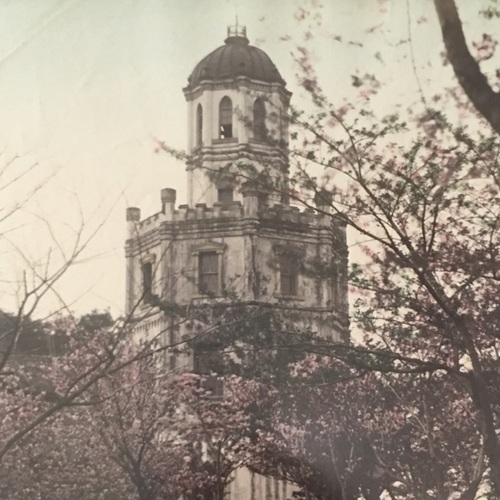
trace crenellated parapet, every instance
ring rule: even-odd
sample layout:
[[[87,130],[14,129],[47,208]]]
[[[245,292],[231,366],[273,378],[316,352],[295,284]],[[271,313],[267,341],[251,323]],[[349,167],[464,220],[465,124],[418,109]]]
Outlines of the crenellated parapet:
[[[129,228],[129,238],[136,238],[151,231],[163,224],[209,224],[216,221],[226,222],[251,219],[256,220],[263,224],[283,225],[287,227],[291,225],[302,226],[313,229],[330,229],[334,218],[323,209],[319,212],[311,208],[300,209],[299,207],[289,205],[275,204],[271,206],[261,200],[257,191],[242,188],[243,202],[236,201],[226,204],[215,202],[211,207],[204,203],[199,203],[192,207],[186,204],[182,204],[176,207],[176,193],[174,189],[167,188],[161,191],[162,211],[141,220],[139,208],[131,207],[127,209],[127,220]],[[339,228],[343,225],[339,223]]]

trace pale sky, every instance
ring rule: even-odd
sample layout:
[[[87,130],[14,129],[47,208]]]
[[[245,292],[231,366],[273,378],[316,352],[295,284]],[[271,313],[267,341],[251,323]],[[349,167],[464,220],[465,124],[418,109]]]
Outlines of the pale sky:
[[[322,1],[272,0],[0,0],[0,167],[17,157],[0,181],[0,188],[29,166],[35,166],[24,177],[0,192],[0,309],[12,307],[20,278],[26,269],[13,245],[42,267],[52,246],[45,220],[63,247],[69,244],[82,216],[89,232],[103,223],[79,265],[61,282],[58,291],[71,308],[79,313],[108,307],[117,315],[124,307],[124,271],[125,207],[138,205],[145,216],[160,210],[160,188],[171,187],[178,189],[178,204],[185,202],[185,179],[184,166],[163,154],[156,154],[153,138],[158,138],[175,148],[184,149],[186,142],[186,108],[182,89],[196,63],[223,43],[228,25],[233,24],[237,14],[251,42],[267,52],[294,93],[293,105],[307,108],[295,76],[298,70],[293,57],[296,45],[302,45],[309,22],[314,36],[308,43],[314,51],[313,60],[321,81],[334,101],[346,98],[353,92],[349,77],[357,70],[362,74],[376,70],[384,84],[389,106],[395,98],[410,103],[417,99],[415,78],[411,63],[410,44],[402,42],[411,27],[415,66],[424,78],[429,57],[438,62],[442,46],[432,4],[429,0],[338,0]],[[27,197],[31,199],[15,215],[1,222],[2,213]],[[469,9],[467,18],[476,19],[479,1],[462,0],[458,6]],[[321,25],[314,17],[299,24],[300,7],[309,13],[321,12]],[[32,190],[47,178],[45,186],[31,197]],[[439,65],[445,79],[451,73]],[[480,27],[465,25],[480,34]],[[340,35],[345,42],[335,41],[334,35]],[[52,250],[51,261],[56,259],[57,250]]]

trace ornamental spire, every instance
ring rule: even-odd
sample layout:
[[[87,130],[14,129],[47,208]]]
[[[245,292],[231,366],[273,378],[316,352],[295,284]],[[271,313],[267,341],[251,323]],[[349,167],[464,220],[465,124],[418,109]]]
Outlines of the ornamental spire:
[[[240,26],[239,23],[238,17],[236,14],[235,23],[233,26],[228,26],[227,29],[227,37],[239,37],[246,38],[246,26]]]

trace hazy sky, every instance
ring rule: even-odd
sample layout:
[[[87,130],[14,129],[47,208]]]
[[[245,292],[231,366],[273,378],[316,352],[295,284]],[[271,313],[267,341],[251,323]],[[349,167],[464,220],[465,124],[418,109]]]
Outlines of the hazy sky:
[[[120,312],[124,304],[124,272],[125,206],[140,206],[145,216],[160,209],[159,192],[163,186],[178,189],[178,204],[186,201],[184,166],[163,154],[155,154],[155,137],[178,149],[186,146],[186,110],[182,90],[196,62],[223,43],[228,25],[234,23],[236,13],[247,28],[248,39],[268,53],[294,93],[293,104],[307,107],[296,81],[295,47],[302,44],[309,24],[315,37],[309,43],[314,51],[313,60],[320,78],[333,100],[349,97],[351,73],[378,71],[390,97],[406,94],[407,103],[415,100],[416,86],[409,43],[399,43],[412,31],[414,63],[423,76],[429,55],[437,59],[442,47],[431,1],[427,0],[340,0],[320,1],[244,0],[0,0],[0,166],[12,162],[0,181],[0,308],[11,307],[20,277],[28,266],[20,260],[18,249],[42,268],[52,247],[51,261],[57,260],[57,247],[49,237],[47,221],[63,249],[70,243],[82,217],[89,232],[104,223],[79,264],[61,283],[59,290],[72,309],[80,312],[109,306],[114,314]],[[1,221],[6,210],[28,197],[30,201],[12,217]],[[476,18],[478,1],[468,1],[466,6]],[[29,173],[11,185],[8,181],[31,166]],[[32,191],[48,177],[47,185],[32,195]],[[300,23],[301,8],[312,16]],[[313,15],[321,12],[321,25]]]

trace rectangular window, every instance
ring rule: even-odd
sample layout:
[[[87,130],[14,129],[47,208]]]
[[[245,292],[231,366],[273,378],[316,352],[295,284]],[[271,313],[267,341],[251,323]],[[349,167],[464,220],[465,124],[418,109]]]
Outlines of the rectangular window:
[[[199,292],[201,294],[219,294],[219,257],[216,251],[212,252],[204,252],[199,254],[198,270],[199,272],[198,278]]]
[[[279,267],[280,271],[280,291],[281,295],[293,296],[297,296],[298,269],[297,268],[298,265],[297,260],[288,255],[280,255],[280,263]]]
[[[152,298],[153,294],[153,264],[150,262],[142,264],[143,295],[144,302],[150,302]]]
[[[259,192],[258,195],[258,202],[260,207],[268,207],[269,205],[269,194],[267,193]]]
[[[195,373],[206,375],[216,373],[220,373],[222,369],[222,355],[221,353],[222,347],[214,343],[205,343],[196,345],[193,350],[193,368]]]
[[[221,375],[221,371],[223,367],[223,359],[220,346],[208,344],[210,345],[199,345],[194,347],[193,354],[193,371],[203,377],[202,382],[202,388],[213,396],[223,396],[223,379]]]
[[[219,189],[218,190],[218,201],[224,205],[222,206],[227,206],[233,202],[233,189],[231,188],[221,188]]]

